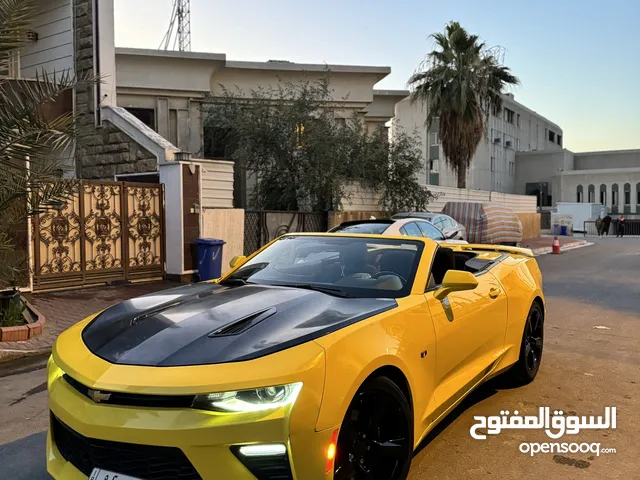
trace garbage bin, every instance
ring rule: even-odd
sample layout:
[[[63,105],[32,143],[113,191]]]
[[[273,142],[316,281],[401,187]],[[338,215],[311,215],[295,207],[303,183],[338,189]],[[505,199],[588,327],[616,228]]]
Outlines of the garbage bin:
[[[560,225],[558,224],[553,224],[552,234],[555,235],[559,235],[560,229]]]
[[[215,279],[221,277],[222,263],[222,256],[223,246],[225,243],[223,240],[210,238],[200,238],[195,241],[197,245],[198,265],[199,276],[202,281]]]
[[[560,233],[562,236],[566,236],[567,234],[567,227],[566,225],[562,225],[561,228]]]

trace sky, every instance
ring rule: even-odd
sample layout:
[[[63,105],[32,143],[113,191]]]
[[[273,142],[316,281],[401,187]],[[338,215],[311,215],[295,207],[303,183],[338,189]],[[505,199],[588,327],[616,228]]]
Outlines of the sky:
[[[563,128],[565,147],[575,152],[640,148],[640,0],[567,0],[507,1],[453,0],[438,2],[430,0],[296,0],[191,0],[192,51],[224,53],[229,60],[288,60],[292,62],[391,66],[392,73],[375,87],[386,89],[405,89],[407,80],[434,45],[428,35],[443,30],[447,21],[458,21],[469,31],[478,35],[490,46],[499,45],[505,48],[504,62],[522,82],[512,90],[516,100]],[[169,24],[173,0],[115,0],[116,46],[157,49]]]

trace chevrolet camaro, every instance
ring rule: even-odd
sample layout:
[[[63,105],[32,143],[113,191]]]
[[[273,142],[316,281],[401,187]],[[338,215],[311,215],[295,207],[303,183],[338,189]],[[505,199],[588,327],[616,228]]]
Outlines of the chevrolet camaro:
[[[48,472],[57,480],[104,480],[361,479],[394,480],[407,478],[413,452],[428,433],[477,386],[499,374],[515,384],[531,383],[539,369],[543,348],[544,302],[541,272],[530,250],[497,246],[440,244],[428,238],[328,233],[283,235],[248,258],[234,258],[231,271],[215,281],[183,286],[128,300],[87,318],[58,336],[48,366],[50,421],[46,455]]]

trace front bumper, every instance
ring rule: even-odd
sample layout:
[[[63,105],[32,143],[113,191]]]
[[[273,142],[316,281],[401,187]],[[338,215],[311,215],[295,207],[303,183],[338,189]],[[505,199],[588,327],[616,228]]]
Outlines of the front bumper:
[[[255,466],[233,451],[238,445],[267,444],[286,445],[287,453],[284,460],[289,466],[291,479],[330,479],[333,474],[325,475],[325,451],[330,442],[333,429],[319,432],[315,431],[319,408],[317,389],[322,390],[324,369],[312,368],[302,373],[304,385],[295,405],[265,412],[239,413],[221,413],[185,408],[148,408],[112,405],[96,403],[78,391],[64,377],[61,369],[52,358],[48,367],[49,399],[52,423],[47,439],[47,470],[57,480],[87,480],[90,468],[99,467],[125,474],[135,470],[135,465],[156,462],[156,470],[162,471],[156,478],[176,478],[213,480],[270,478],[256,473]],[[183,454],[196,476],[183,469],[184,476],[175,476],[175,464],[168,460],[174,454]],[[71,455],[70,450],[68,435],[74,435],[75,441],[91,443],[95,449],[78,456]],[[62,426],[67,428],[65,435],[55,432]],[[122,458],[123,467],[118,470],[118,458]],[[107,457],[105,450],[115,448]],[[59,438],[67,444],[57,445]]]

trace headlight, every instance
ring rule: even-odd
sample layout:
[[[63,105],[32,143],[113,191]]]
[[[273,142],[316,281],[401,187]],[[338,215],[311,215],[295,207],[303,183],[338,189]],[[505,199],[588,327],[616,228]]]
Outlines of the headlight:
[[[273,409],[292,404],[294,403],[302,387],[302,382],[292,384],[237,391],[222,392],[196,396],[193,401],[192,408],[224,412],[250,412]]]

